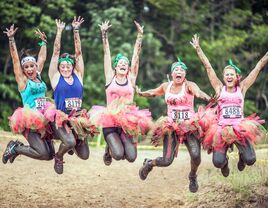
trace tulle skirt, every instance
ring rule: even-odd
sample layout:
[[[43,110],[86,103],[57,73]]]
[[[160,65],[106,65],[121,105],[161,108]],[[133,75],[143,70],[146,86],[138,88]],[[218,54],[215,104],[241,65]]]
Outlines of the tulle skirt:
[[[208,152],[215,151],[223,151],[224,147],[231,145],[236,142],[244,146],[247,139],[253,144],[257,142],[266,138],[267,136],[267,132],[265,128],[260,124],[264,124],[264,120],[260,120],[260,118],[254,114],[250,116],[243,119],[239,121],[233,122],[232,124],[225,122],[220,123],[216,119],[213,124],[206,130],[205,135],[203,142],[203,146]]]
[[[28,130],[32,130],[36,131],[41,134],[42,137],[45,133],[47,128],[47,126],[50,121],[49,119],[50,109],[55,109],[55,105],[49,102],[46,102],[46,105],[44,109],[32,109],[28,106],[22,107],[17,108],[11,117],[9,117],[9,124],[12,132],[16,134],[21,134],[25,132],[27,133]]]
[[[186,134],[193,134],[201,141],[210,125],[215,121],[216,117],[216,109],[202,106],[200,106],[195,114],[188,120],[183,121],[179,123],[173,122],[171,118],[165,117],[161,117],[154,123],[152,128],[149,132],[147,136],[151,139],[151,143],[155,146],[157,146],[162,143],[163,140],[165,135],[171,136],[171,135],[174,131],[177,136],[178,140],[178,143],[182,143],[184,142],[186,138]]]
[[[128,103],[122,99],[117,99],[119,100],[114,100],[111,104],[106,107],[102,106],[93,106],[89,112],[89,116],[96,125],[103,128],[112,127],[118,127],[122,128],[124,132],[131,136],[144,135],[148,132],[152,124],[151,112],[147,109],[140,110],[136,105]]]

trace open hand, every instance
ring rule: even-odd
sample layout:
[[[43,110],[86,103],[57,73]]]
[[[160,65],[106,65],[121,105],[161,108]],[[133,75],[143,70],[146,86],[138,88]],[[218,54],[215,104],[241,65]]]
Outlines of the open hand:
[[[196,33],[193,37],[191,42],[190,43],[196,50],[199,46],[200,48],[199,41],[199,37]]]
[[[73,29],[79,29],[81,25],[84,21],[84,20],[80,15],[77,19],[76,17],[76,15],[73,20],[72,25]]]
[[[17,26],[15,29],[14,25],[13,23],[9,29],[7,28],[6,27],[6,31],[2,32],[6,34],[8,38],[14,37],[15,34],[18,28]]]
[[[56,19],[55,21],[57,26],[57,30],[62,31],[63,31],[63,30],[65,27],[65,23],[59,19]]]
[[[111,26],[113,26],[108,22],[110,21],[107,21],[103,22],[97,26],[101,27],[100,28],[102,32],[102,33],[106,33]]]

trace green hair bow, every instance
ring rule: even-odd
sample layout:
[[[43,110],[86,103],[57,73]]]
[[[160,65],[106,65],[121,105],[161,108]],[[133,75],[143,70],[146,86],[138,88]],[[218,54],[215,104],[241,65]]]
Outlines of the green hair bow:
[[[238,74],[241,74],[241,70],[235,65],[233,63],[231,59],[229,59],[229,65],[233,67]]]
[[[68,57],[70,56],[68,54],[66,57],[62,58],[60,58],[58,62],[60,63],[64,61],[66,61],[68,63],[73,65],[74,64],[74,60]]]
[[[117,53],[117,55],[113,60],[113,67],[115,68],[117,65],[119,61],[119,60],[123,59],[127,61],[129,64],[129,61],[127,57],[122,55],[120,52],[118,55]]]
[[[177,60],[178,58],[178,61],[172,64],[171,68],[171,72],[173,72],[174,69],[178,66],[179,66],[185,70],[189,69],[188,68],[180,59],[178,56]]]

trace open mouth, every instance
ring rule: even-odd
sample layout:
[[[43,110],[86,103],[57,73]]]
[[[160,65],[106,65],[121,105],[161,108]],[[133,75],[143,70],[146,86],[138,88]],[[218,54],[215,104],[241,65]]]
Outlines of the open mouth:
[[[181,80],[182,76],[180,75],[176,75],[176,79]]]
[[[120,70],[125,71],[127,70],[124,68],[120,68]]]
[[[28,76],[31,76],[29,77],[33,76],[33,72],[28,72],[28,74],[27,72]]]
[[[227,83],[232,83],[233,81],[233,79],[227,79]]]

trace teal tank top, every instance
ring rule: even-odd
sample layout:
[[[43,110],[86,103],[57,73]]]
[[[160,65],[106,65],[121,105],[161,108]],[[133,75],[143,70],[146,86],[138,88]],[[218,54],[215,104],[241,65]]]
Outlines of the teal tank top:
[[[21,96],[22,98],[23,106],[29,106],[31,109],[36,107],[36,102],[38,98],[45,98],[45,93],[47,89],[46,84],[41,80],[40,84],[29,79],[28,80],[26,86],[26,88],[22,91],[20,91]]]

